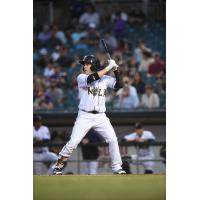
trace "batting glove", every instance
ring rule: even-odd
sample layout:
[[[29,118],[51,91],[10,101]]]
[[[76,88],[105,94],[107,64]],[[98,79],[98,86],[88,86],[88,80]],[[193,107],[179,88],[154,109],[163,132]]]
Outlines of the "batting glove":
[[[116,70],[119,66],[116,64],[115,60],[111,59],[109,60],[108,61],[109,64],[106,68],[106,70],[109,71],[112,69]]]
[[[114,72],[115,71],[118,69],[119,65],[117,65],[112,68]]]

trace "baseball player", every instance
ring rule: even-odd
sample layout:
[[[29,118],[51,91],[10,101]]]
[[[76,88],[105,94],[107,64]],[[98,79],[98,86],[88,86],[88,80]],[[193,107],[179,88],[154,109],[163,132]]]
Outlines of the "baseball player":
[[[152,148],[148,146],[143,146],[145,147],[140,147],[138,152],[137,155],[131,155],[131,157],[133,160],[137,159],[143,162],[142,163],[142,164],[145,170],[144,173],[147,174],[152,174],[153,172],[154,162],[150,161],[153,159],[154,159],[154,153]],[[144,141],[155,141],[155,137],[152,132],[145,130],[144,131],[143,124],[141,123],[136,123],[135,126],[135,132],[134,132],[130,134],[125,136],[124,139],[127,141],[146,142]],[[144,160],[150,160],[148,161],[142,161]]]
[[[55,162],[57,159],[57,154],[54,153],[49,151],[48,147],[34,147],[33,150],[34,151],[33,153],[34,167],[34,174],[38,174],[45,173],[47,172],[44,172],[44,168],[42,164],[40,162],[48,161],[52,162],[56,163]],[[49,141],[50,139],[50,135],[48,127],[44,126],[42,123],[42,118],[41,116],[38,116],[34,117],[33,138],[34,144],[39,144],[45,141]],[[51,167],[50,168],[51,170]]]
[[[80,74],[77,78],[79,94],[80,101],[78,115],[75,122],[72,132],[71,137],[67,144],[63,147],[60,153],[56,164],[53,171],[55,175],[62,175],[62,170],[65,161],[69,158],[73,151],[81,141],[89,130],[92,128],[98,132],[106,141],[109,145],[109,154],[110,152],[112,170],[114,174],[125,174],[126,172],[121,168],[122,162],[118,144],[117,138],[113,128],[110,122],[105,113],[106,109],[105,104],[105,95],[108,88],[118,89],[122,87],[122,85],[119,74],[118,70],[118,66],[114,60],[108,60],[108,66],[100,70],[100,61],[93,55],[87,55],[80,62],[83,66],[84,73]],[[110,76],[106,75],[112,69],[114,70],[115,78]]]

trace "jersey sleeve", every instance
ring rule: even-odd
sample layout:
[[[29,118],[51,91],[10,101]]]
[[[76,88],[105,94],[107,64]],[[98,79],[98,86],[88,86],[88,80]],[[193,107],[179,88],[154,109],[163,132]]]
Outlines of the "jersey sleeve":
[[[108,88],[114,89],[115,83],[116,83],[116,79],[110,76],[105,76],[106,84]]]
[[[135,140],[136,138],[136,134],[135,133],[131,133],[131,134],[124,136],[124,139],[129,140],[127,141],[131,140]]]
[[[148,131],[146,135],[145,139],[149,140],[150,139],[155,140],[156,139],[152,132]]]
[[[87,87],[87,81],[88,75],[84,74],[80,74],[77,78],[78,86],[80,88]]]

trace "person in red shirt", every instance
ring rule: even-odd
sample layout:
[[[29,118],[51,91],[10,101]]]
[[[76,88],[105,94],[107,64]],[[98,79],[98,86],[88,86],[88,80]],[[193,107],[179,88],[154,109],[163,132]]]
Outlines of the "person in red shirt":
[[[160,55],[157,51],[154,55],[154,62],[149,66],[148,75],[150,77],[158,77],[162,76],[163,72],[164,74],[165,69],[165,65],[161,59],[160,60]]]

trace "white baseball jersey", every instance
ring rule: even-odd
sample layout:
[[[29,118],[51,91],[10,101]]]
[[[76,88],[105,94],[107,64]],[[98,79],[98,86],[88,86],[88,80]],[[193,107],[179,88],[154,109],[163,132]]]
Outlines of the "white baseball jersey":
[[[37,131],[34,126],[33,129],[33,139],[36,138],[38,138],[40,140],[50,140],[50,136],[49,129],[45,126],[41,126]],[[34,152],[39,153],[43,152],[48,151],[48,148],[46,147],[35,147],[34,150]]]
[[[153,149],[150,147],[141,147],[138,152],[138,156],[144,156],[153,155],[154,153],[153,154]],[[141,138],[145,140],[147,140],[151,139],[155,140],[155,137],[152,132],[144,130],[142,135]],[[140,137],[136,134],[138,133],[133,132],[135,133],[132,133],[128,135],[127,134],[124,138],[128,140],[134,140]]]
[[[88,75],[84,74],[80,74],[77,78],[79,92],[79,96],[80,100],[79,107],[80,110],[91,111],[105,112],[106,111],[105,102],[105,97],[107,89],[108,88],[114,88],[116,81],[116,79],[110,76],[105,75],[100,79],[89,84],[87,84],[87,81]]]

